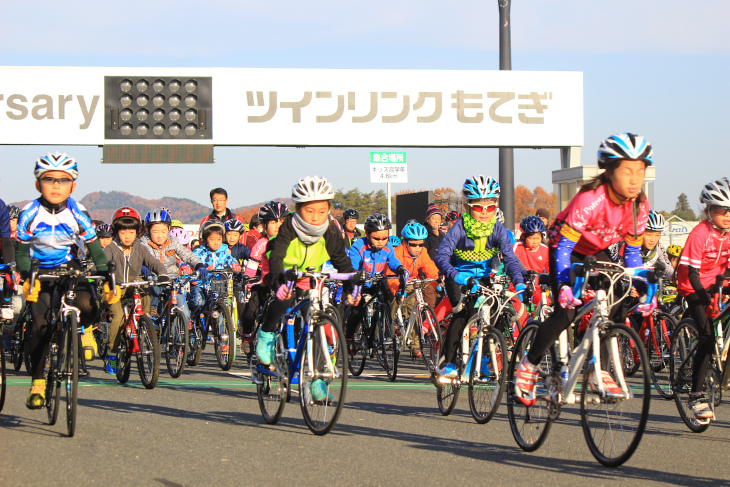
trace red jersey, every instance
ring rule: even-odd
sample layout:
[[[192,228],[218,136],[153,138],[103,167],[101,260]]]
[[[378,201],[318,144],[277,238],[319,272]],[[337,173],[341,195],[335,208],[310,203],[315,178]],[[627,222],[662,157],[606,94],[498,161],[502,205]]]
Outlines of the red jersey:
[[[689,234],[681,255],[677,277],[677,284],[679,295],[686,296],[695,292],[689,280],[689,266],[699,269],[700,279],[703,287],[707,288],[715,284],[716,276],[722,273],[727,269],[730,256],[730,235],[721,236],[709,220],[704,220],[693,229]]]
[[[526,269],[542,273],[549,273],[548,259],[548,247],[540,242],[539,246],[534,251],[527,248],[524,242],[520,241],[514,244],[513,249],[514,253],[522,263]]]

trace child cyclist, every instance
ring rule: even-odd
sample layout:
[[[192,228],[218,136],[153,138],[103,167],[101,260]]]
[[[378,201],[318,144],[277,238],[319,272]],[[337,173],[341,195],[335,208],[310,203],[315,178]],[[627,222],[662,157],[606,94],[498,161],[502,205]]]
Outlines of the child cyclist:
[[[0,263],[10,265],[15,263],[15,239],[17,235],[17,223],[18,215],[15,210],[15,206],[11,205],[7,205],[0,199],[0,246],[1,250]],[[7,271],[0,279],[4,280],[5,292],[0,296],[0,300],[3,300],[6,305],[9,301],[13,309],[13,320],[7,321],[3,327],[3,347],[6,351],[10,350],[12,343],[12,335],[16,322],[19,317],[24,305],[22,295],[11,294],[11,290],[17,287],[15,283],[11,282],[14,277]],[[15,220],[15,225],[11,224]]]
[[[534,271],[540,273],[548,273],[548,247],[542,243],[543,239],[543,234],[546,230],[544,223],[538,216],[527,216],[520,223],[520,227],[521,233],[519,241],[513,246],[513,250],[518,259],[521,261],[525,269]]]
[[[609,247],[623,239],[625,243],[624,259],[627,267],[642,267],[641,248],[648,215],[648,202],[643,190],[646,167],[653,164],[653,151],[651,145],[643,137],[630,133],[622,133],[609,137],[600,143],[597,155],[598,167],[605,171],[584,185],[563,211],[559,213],[548,231],[551,291],[558,301],[553,313],[539,328],[529,353],[521,360],[516,371],[515,398],[527,406],[535,404],[535,388],[538,372],[538,362],[563,330],[567,328],[575,316],[574,307],[583,303],[573,295],[571,285],[571,264],[584,261],[588,256],[595,256],[598,261],[611,262]],[[606,370],[601,377],[608,394],[624,394]],[[618,323],[623,322],[623,306],[615,306],[611,312],[611,319]],[[656,299],[637,307],[640,312],[651,313],[656,307]]]
[[[240,221],[236,219],[230,219],[225,221],[225,237],[230,253],[239,264],[239,265],[243,266],[244,262],[250,258],[251,250],[244,244],[240,242],[241,237],[245,231],[244,224]]]
[[[26,404],[29,409],[39,409],[45,405],[45,375],[44,370],[49,343],[53,330],[49,322],[49,312],[56,281],[35,281],[33,289],[30,288],[31,259],[39,259],[41,273],[50,271],[64,264],[81,270],[79,262],[73,259],[74,247],[85,243],[98,272],[107,272],[107,259],[98,241],[90,218],[85,215],[78,204],[70,196],[75,189],[79,170],[76,161],[65,154],[55,153],[39,158],[36,163],[34,173],[36,180],[35,186],[42,196],[26,205],[18,221],[18,245],[16,259],[21,277],[24,281],[23,293],[30,306],[33,323],[30,347],[32,386]],[[80,312],[80,325],[86,327],[91,326],[98,313],[94,290],[90,282],[79,282],[75,290],[75,303]],[[109,286],[105,283],[105,291],[110,292]]]
[[[261,232],[262,236],[254,245],[245,269],[245,276],[251,278],[259,276],[260,282],[250,287],[251,294],[241,315],[242,329],[242,344],[243,352],[250,355],[252,352],[251,348],[253,328],[259,308],[265,303],[269,295],[269,285],[268,281],[269,267],[269,242],[277,237],[280,228],[284,221],[284,217],[288,214],[289,210],[286,204],[276,201],[270,201],[262,206],[258,212],[258,217],[263,227]]]
[[[105,223],[101,223],[96,226],[96,234],[103,249],[107,246],[112,242],[113,238],[113,234],[111,225]]]
[[[121,207],[115,211],[112,217],[112,227],[114,238],[111,244],[104,248],[104,252],[110,261],[114,261],[116,265],[115,276],[117,285],[141,279],[143,266],[157,274],[159,283],[169,281],[167,270],[161,261],[155,258],[146,245],[139,240],[142,224],[140,215],[135,209],[128,207]],[[106,301],[109,306],[110,318],[105,369],[107,373],[116,374],[117,354],[120,341],[120,331],[124,318],[124,311],[121,303],[122,293],[118,292],[116,297],[112,292],[106,294]],[[144,313],[149,313],[149,300],[146,296],[143,300]],[[131,288],[127,288],[127,293],[131,296],[134,292]]]
[[[720,304],[710,297],[718,292],[716,281],[717,276],[723,273],[727,276],[728,260],[730,256],[730,240],[728,233],[730,226],[730,182],[724,178],[707,184],[701,192],[700,201],[706,206],[704,211],[707,218],[699,224],[690,232],[681,255],[677,277],[678,293],[685,297],[689,310],[697,328],[699,344],[693,359],[692,382],[689,404],[695,417],[700,420],[709,421],[714,415],[704,396],[705,378],[714,349],[714,333],[710,322],[720,314]]]
[[[446,277],[446,288],[451,305],[456,306],[461,298],[461,286],[465,286],[470,278],[474,277],[478,279],[487,278],[492,272],[492,258],[501,253],[506,272],[519,292],[525,288],[518,260],[513,252],[510,237],[505,227],[497,220],[496,213],[500,187],[498,182],[492,178],[479,175],[465,180],[462,192],[465,199],[463,217],[456,222],[447,233],[437,252],[436,263],[439,269]],[[454,363],[463,331],[468,321],[478,310],[474,308],[474,302],[468,302],[461,310],[454,314],[447,332],[443,349],[444,366],[438,371],[443,377],[451,379],[459,375]]]

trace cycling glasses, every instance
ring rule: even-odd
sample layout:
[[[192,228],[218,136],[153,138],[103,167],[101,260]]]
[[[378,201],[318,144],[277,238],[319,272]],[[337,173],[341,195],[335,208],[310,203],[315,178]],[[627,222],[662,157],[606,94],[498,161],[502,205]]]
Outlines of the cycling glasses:
[[[467,203],[468,206],[474,211],[478,213],[481,213],[485,211],[490,212],[492,212],[496,210],[497,204],[495,203],[484,204],[480,203],[479,204],[475,203],[476,204]]]
[[[721,214],[725,215],[726,217],[730,212],[730,208],[721,206],[717,206],[713,205],[711,206],[710,207],[710,211],[714,213]]]
[[[371,239],[377,241],[385,241],[389,239],[389,237],[379,238],[372,236],[370,236]]]
[[[67,186],[73,183],[73,179],[65,178],[58,179],[46,176],[48,177],[42,177],[38,180],[43,184],[53,186],[57,182],[61,187]]]
[[[414,243],[410,242],[408,243],[409,247],[418,248],[424,247],[426,245],[423,243]]]

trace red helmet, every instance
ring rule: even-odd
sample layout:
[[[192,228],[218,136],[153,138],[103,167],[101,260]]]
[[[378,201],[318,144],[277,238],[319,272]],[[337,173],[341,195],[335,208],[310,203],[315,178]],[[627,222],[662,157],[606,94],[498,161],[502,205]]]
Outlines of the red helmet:
[[[135,220],[141,224],[141,218],[139,213],[134,209],[130,207],[121,207],[114,212],[112,219],[112,224],[119,219],[124,218],[131,218]]]

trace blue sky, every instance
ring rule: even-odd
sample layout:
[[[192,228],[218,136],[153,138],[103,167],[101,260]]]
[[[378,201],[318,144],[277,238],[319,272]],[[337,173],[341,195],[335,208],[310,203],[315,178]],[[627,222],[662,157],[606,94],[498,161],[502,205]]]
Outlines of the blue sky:
[[[336,2],[180,1],[157,6],[78,0],[71,4],[47,1],[15,2],[3,6],[4,24],[0,32],[0,66],[105,66],[432,69],[498,69],[498,10],[496,1],[404,1]],[[730,127],[730,32],[724,23],[730,16],[730,2],[722,0],[695,2],[662,0],[567,1],[517,0],[512,4],[512,69],[584,71],[585,139],[581,162],[592,165],[599,140],[615,132],[632,131],[644,135],[654,144],[657,169],[655,208],[672,210],[679,194],[686,192],[694,205],[703,183],[728,174],[723,142]],[[217,148],[215,166],[102,165],[100,147],[63,147],[80,161],[81,173],[76,197],[95,191],[121,190],[148,198],[167,196],[187,197],[207,205],[209,188],[222,185],[228,189],[232,207],[287,195],[297,177],[315,173],[329,177],[337,188],[381,189],[367,180],[368,148]],[[409,184],[394,185],[394,190],[460,186],[466,176],[480,173],[498,176],[497,149],[408,149]],[[0,198],[10,202],[35,197],[32,173],[33,160],[56,147],[36,146],[0,146]],[[558,150],[515,150],[515,180],[531,188],[540,185],[552,191],[551,171],[559,168]]]

